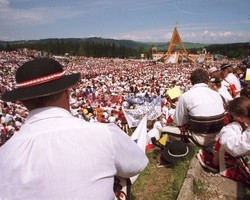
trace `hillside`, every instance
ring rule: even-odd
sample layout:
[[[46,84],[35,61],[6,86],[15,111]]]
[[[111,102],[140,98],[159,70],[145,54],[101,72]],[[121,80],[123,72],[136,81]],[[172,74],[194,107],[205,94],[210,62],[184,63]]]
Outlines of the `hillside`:
[[[165,50],[169,47],[169,42],[140,42],[129,40],[124,40],[108,39],[97,37],[91,37],[89,38],[52,38],[36,40],[30,40],[10,41],[0,41],[0,45],[4,45],[11,44],[9,45],[26,44],[37,44],[54,43],[58,42],[71,43],[83,43],[81,42],[100,44],[114,44],[117,46],[123,46],[129,48],[137,49],[141,46],[144,46],[145,50],[152,47],[156,47],[160,50]],[[202,48],[206,46],[207,44],[196,43],[184,42],[184,44],[187,49],[196,48]]]
[[[0,41],[0,50],[5,50],[9,51],[14,50],[18,48],[28,48],[33,49],[42,50],[58,55],[62,55],[67,52],[73,55],[81,55],[99,57],[115,57],[117,56],[122,58],[127,57],[140,57],[141,52],[142,53],[150,56],[152,47],[157,47],[158,51],[166,52],[169,46],[169,42],[140,42],[129,40],[124,40],[108,39],[97,37],[92,37],[90,38],[51,38],[45,39],[35,40],[5,41]],[[195,53],[202,48],[206,48],[209,53],[215,54],[219,54],[227,56],[231,58],[243,57],[249,55],[249,43],[216,44],[206,44],[198,43],[184,42],[186,49],[191,53]]]

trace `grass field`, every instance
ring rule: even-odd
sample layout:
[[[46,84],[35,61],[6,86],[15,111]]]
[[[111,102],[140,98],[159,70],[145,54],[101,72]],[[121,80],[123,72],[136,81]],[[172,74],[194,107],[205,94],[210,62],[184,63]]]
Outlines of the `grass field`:
[[[140,175],[138,179],[132,186],[132,200],[172,200],[177,198],[179,192],[187,172],[192,156],[191,156],[186,159],[181,161],[175,165],[171,167],[165,168],[167,167],[157,168],[157,161],[160,156],[160,149],[156,147],[147,151],[147,155],[149,159],[149,163],[145,170]]]

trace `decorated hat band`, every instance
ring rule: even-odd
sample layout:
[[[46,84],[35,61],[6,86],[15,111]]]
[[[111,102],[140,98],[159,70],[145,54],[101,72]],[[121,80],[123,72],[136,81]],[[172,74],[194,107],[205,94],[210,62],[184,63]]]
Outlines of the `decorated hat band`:
[[[65,73],[65,71],[60,72],[56,73],[41,77],[27,81],[18,83],[16,84],[16,88],[25,88],[37,85],[55,80],[61,78]]]
[[[170,152],[168,148],[168,151],[169,155],[173,156],[174,157],[182,157],[186,156],[189,152],[189,150],[187,146],[186,148],[186,152],[183,154],[175,155]]]

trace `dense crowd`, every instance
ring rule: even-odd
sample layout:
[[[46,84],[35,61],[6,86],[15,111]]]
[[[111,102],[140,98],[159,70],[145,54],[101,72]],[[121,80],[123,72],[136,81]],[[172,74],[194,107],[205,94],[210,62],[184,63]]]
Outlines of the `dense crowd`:
[[[188,91],[192,86],[190,80],[190,76],[191,72],[198,68],[202,68],[210,73],[210,84],[211,88],[218,92],[226,103],[239,96],[242,88],[246,86],[244,79],[244,67],[241,66],[241,62],[236,60],[227,61],[232,71],[228,71],[224,75],[222,61],[217,61],[208,64],[200,63],[191,64],[187,63],[173,64],[153,63],[149,61],[124,59],[90,58],[78,56],[73,57],[54,57],[65,67],[66,73],[81,72],[81,79],[77,85],[72,88],[70,100],[71,109],[71,113],[75,116],[79,117],[91,122],[114,123],[127,132],[128,132],[127,122],[123,112],[122,107],[133,109],[138,105],[142,105],[153,100],[160,96],[162,113],[158,120],[147,128],[151,129],[148,133],[149,137],[153,137],[160,134],[153,131],[160,131],[162,127],[166,126],[172,123],[172,117],[174,114],[177,99],[172,99],[167,95],[167,91],[178,85],[183,92]],[[14,75],[17,68],[25,62],[42,56],[42,52],[21,49],[21,50],[10,52],[0,51],[0,94],[15,87]],[[21,126],[25,121],[28,114],[28,110],[23,105],[18,102],[13,103],[0,101],[0,132],[2,144],[10,138]]]
[[[195,68],[202,67],[208,69],[208,71],[213,72],[220,68],[220,62],[205,65],[203,64],[156,64],[148,61],[117,59],[79,57],[78,56],[65,58],[61,57],[56,57],[65,68],[68,73],[80,72],[82,76],[80,83],[73,89],[70,102],[72,114],[91,122],[115,123],[119,126],[124,128],[127,123],[122,111],[122,106],[132,107],[139,102],[150,101],[160,95],[162,98],[162,109],[164,117],[162,117],[163,126],[167,124],[167,120],[174,112],[171,99],[166,95],[166,91],[178,85],[183,92],[187,91],[191,86],[189,78],[190,74]],[[14,74],[18,67],[27,61],[42,56],[42,52],[24,49],[11,52],[0,51],[0,94],[15,87]],[[0,127],[2,142],[11,136],[15,130],[18,130],[23,123],[28,113],[25,107],[20,104],[0,101],[1,105],[0,109],[1,121]],[[231,61],[236,66],[240,63],[237,61]]]
[[[165,106],[168,101],[166,95],[166,91],[176,85],[180,86],[183,91],[187,90],[190,86],[188,77],[191,71],[198,66],[184,65],[179,66],[175,65],[152,64],[148,62],[133,60],[97,58],[76,57],[71,57],[67,59],[58,58],[65,68],[68,73],[80,72],[83,76],[79,84],[73,89],[70,102],[71,102],[72,114],[92,122],[113,122],[121,127],[126,121],[121,109],[122,105],[129,106],[136,104],[136,98],[145,98],[149,100],[161,95]],[[14,74],[17,68],[25,62],[34,58],[41,56],[41,52],[22,50],[17,51],[0,53],[0,92],[2,93],[15,87]],[[1,129],[2,141],[5,137],[9,138],[13,134],[15,130],[18,130],[28,114],[26,108],[20,104],[1,101],[0,113],[1,115]],[[166,108],[163,108],[164,113],[168,115]]]

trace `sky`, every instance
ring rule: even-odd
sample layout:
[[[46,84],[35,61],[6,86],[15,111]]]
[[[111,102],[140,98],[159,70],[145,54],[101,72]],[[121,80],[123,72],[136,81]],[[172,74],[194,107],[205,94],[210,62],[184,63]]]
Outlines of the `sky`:
[[[173,29],[177,25],[181,37],[184,42],[217,43],[250,42],[250,0],[0,0],[0,40],[8,41],[37,39],[54,38],[78,38],[97,37],[119,39],[124,39],[147,42],[169,42],[171,38]]]

